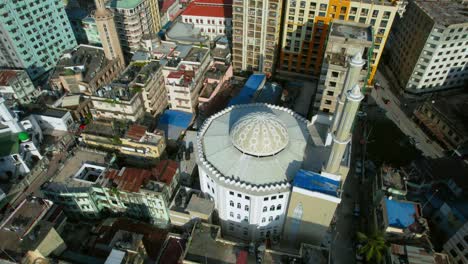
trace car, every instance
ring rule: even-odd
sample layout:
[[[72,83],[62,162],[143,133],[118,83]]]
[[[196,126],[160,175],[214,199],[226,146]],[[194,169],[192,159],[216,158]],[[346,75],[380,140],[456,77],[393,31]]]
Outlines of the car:
[[[360,206],[358,202],[355,202],[353,213],[354,216],[359,217],[360,215]]]

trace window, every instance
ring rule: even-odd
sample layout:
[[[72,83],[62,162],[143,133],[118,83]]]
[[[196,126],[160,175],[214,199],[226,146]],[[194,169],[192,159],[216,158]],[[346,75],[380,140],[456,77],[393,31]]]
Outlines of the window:
[[[231,205],[229,206],[234,207],[234,203],[231,199],[230,204]]]
[[[337,78],[339,76],[339,72],[332,71],[332,77]]]
[[[278,210],[281,210],[282,206],[280,203],[279,206],[278,204],[276,209]]]
[[[234,217],[234,213],[232,212],[230,212],[230,217]]]
[[[244,219],[244,221],[248,222],[248,216],[245,216]]]
[[[238,209],[241,209],[241,203],[238,203],[237,206]]]
[[[239,214],[237,214],[237,219],[241,220],[239,219],[241,219],[241,215]]]
[[[463,245],[461,243],[457,243],[457,246],[460,251],[463,251],[464,249]]]
[[[261,222],[264,223],[266,221],[265,217],[263,217]]]
[[[283,195],[279,195],[279,199],[282,199],[284,196]]]
[[[245,205],[244,209],[246,210],[244,211],[249,211],[249,205]]]
[[[271,199],[272,200],[276,200],[276,196],[272,196]]]
[[[245,196],[246,201],[247,200],[250,200],[250,197],[249,196]]]
[[[336,87],[336,82],[329,82],[329,86],[332,87]],[[332,93],[333,93],[333,92],[332,91]]]
[[[270,199],[268,197],[264,197],[264,201],[268,201]]]
[[[270,222],[274,221],[273,220],[273,216],[270,216],[268,220]]]
[[[237,195],[240,199],[242,196],[239,192]]]
[[[270,208],[270,211],[274,211],[275,210],[275,206],[273,204]]]
[[[280,218],[278,214],[275,218],[275,221],[280,220],[278,219]]]
[[[331,105],[332,101],[330,100],[325,100],[325,104],[327,105]]]
[[[453,249],[452,249],[449,251],[451,255],[455,258],[458,256],[457,252]]]
[[[267,207],[265,205],[263,208],[263,212],[267,212]]]
[[[234,192],[230,191],[229,193],[230,195],[234,195]]]

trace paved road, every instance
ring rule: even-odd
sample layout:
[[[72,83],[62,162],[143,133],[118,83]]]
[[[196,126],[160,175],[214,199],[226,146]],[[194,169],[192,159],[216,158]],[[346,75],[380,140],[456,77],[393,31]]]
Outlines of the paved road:
[[[428,138],[426,134],[415,124],[401,108],[406,106],[402,106],[399,99],[388,88],[389,84],[382,74],[378,71],[375,78],[382,84],[382,89],[372,89],[371,95],[379,106],[387,111],[386,115],[398,126],[403,133],[415,140],[415,146],[422,151],[423,155],[433,158],[441,157],[444,156],[442,148],[435,142]],[[387,105],[382,99],[386,99],[390,101]]]

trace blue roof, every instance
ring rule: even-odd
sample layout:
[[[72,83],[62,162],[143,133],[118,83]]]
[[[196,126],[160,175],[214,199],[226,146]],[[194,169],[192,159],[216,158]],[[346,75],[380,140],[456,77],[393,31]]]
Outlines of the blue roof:
[[[240,104],[247,104],[251,102],[256,92],[260,87],[266,78],[266,74],[254,74],[249,77],[249,78],[244,86],[240,92],[237,96],[231,99],[228,105],[229,106]]]
[[[323,176],[319,174],[314,172],[301,169],[296,174],[294,178],[293,186],[308,190],[325,194],[333,196],[338,197],[338,189],[340,185],[340,182]]]
[[[170,139],[178,139],[181,133],[188,128],[192,119],[193,114],[175,110],[166,110],[159,119],[158,128],[159,129],[164,131],[167,138]]]
[[[385,202],[387,211],[387,217],[389,226],[399,228],[405,228],[409,226],[415,222],[415,219],[419,214],[417,207],[417,204],[409,202],[401,201],[385,198]]]
[[[281,95],[282,90],[280,86],[278,84],[268,83],[267,83],[260,92],[255,101],[259,103],[261,103],[276,104],[278,100]]]

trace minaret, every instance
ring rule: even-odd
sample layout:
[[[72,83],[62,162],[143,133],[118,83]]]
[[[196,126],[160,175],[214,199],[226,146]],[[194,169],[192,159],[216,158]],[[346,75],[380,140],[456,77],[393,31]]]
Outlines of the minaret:
[[[333,125],[331,127],[331,131],[332,133],[336,130],[341,118],[342,113],[347,91],[351,89],[353,85],[358,84],[361,73],[362,68],[365,62],[362,58],[362,54],[363,53],[359,52],[350,59],[349,66],[343,87],[343,88],[339,97],[333,121]]]
[[[105,54],[106,58],[110,60],[119,59],[123,68],[125,65],[124,58],[115,25],[114,18],[112,11],[106,8],[103,0],[95,0],[96,8],[94,15],[95,20]]]
[[[324,169],[325,172],[333,174],[339,174],[340,165],[346,148],[348,144],[351,140],[351,129],[361,101],[364,97],[360,89],[359,85],[356,84],[352,89],[346,92],[346,101],[345,101],[341,117],[336,130],[333,135],[333,140],[331,152]]]

